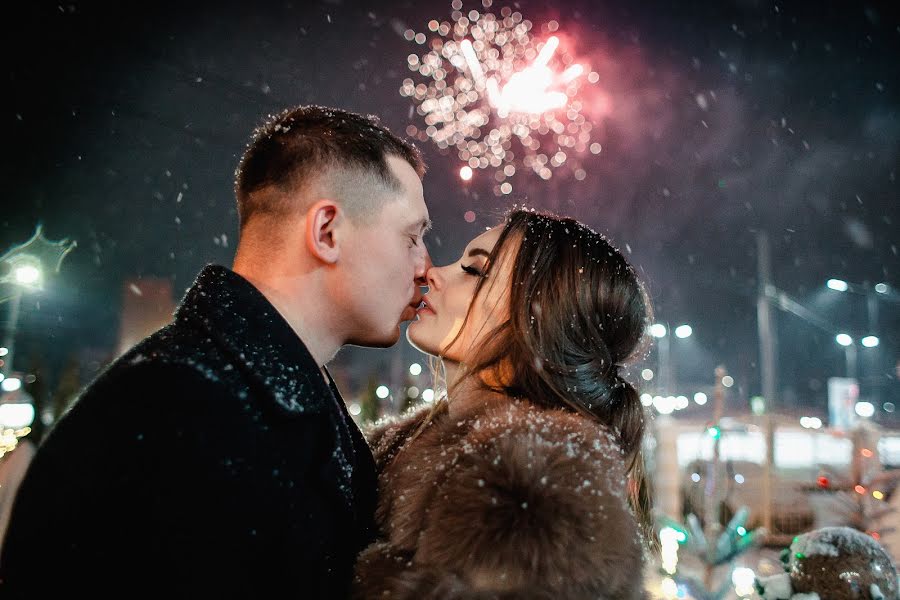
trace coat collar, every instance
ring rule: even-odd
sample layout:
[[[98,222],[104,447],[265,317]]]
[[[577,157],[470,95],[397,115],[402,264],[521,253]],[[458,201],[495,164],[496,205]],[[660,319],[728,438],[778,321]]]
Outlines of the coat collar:
[[[330,408],[327,403],[337,401],[317,364],[305,345],[282,316],[257,288],[244,278],[227,268],[217,265],[208,265],[200,272],[191,288],[187,292],[175,315],[176,321],[198,323],[222,347],[230,354],[232,362],[258,382],[282,410],[290,414],[305,414],[321,412]]]

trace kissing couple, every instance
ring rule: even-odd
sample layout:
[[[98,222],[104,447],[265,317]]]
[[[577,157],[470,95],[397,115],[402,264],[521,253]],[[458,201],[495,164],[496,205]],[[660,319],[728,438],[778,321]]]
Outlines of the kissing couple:
[[[434,267],[422,239],[431,224],[423,190],[424,163],[417,149],[372,118],[332,108],[301,106],[272,117],[255,131],[235,174],[240,237],[232,267],[207,265],[184,297],[171,322],[119,358],[91,383],[40,446],[19,488],[0,560],[0,597],[75,597],[330,598],[643,599],[643,567],[647,551],[648,499],[641,450],[645,421],[638,393],[620,372],[645,343],[651,308],[635,270],[609,240],[575,220],[521,209],[468,242],[456,263]],[[388,347],[396,343],[405,320],[409,342],[436,360],[439,395],[432,404],[359,431],[325,366],[344,345]]]

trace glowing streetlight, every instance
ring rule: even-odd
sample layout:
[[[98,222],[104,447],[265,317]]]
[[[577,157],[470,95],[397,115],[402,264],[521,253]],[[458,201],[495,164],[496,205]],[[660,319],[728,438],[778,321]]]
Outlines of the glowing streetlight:
[[[381,385],[376,388],[376,396],[381,399],[385,399],[390,395],[390,391],[388,387],[384,385]]]
[[[838,344],[845,347],[849,346],[854,342],[851,336],[845,333],[840,333],[836,335],[835,339]]]
[[[888,288],[887,284],[883,283],[879,283],[874,286],[875,291],[878,293],[883,294],[887,294],[888,292]]]
[[[872,335],[862,338],[861,342],[864,347],[869,348],[877,347],[880,342],[879,337]]]
[[[685,324],[678,326],[675,330],[675,334],[677,338],[684,339],[689,337],[692,335],[693,331],[691,326]]]
[[[35,265],[26,264],[15,267],[14,274],[14,279],[17,284],[28,287],[34,287],[40,282],[42,275],[40,269]]]
[[[420,364],[416,363],[412,363],[409,368],[410,375],[417,376],[422,372],[422,367]]]
[[[650,332],[653,337],[658,339],[666,336],[667,332],[665,325],[658,323],[654,323],[650,328]]]
[[[666,325],[659,323],[655,323],[648,328],[650,335],[658,340],[658,371],[660,375],[658,389],[662,391],[669,391],[673,386],[673,371],[672,358],[670,350],[670,339]],[[675,336],[682,339],[689,337],[693,332],[692,328],[688,325],[684,324],[674,329]]]
[[[7,273],[0,277],[0,302],[11,300],[3,346],[9,356],[3,364],[2,373],[7,375],[11,372],[14,356],[14,342],[22,295],[26,292],[41,291],[45,277],[50,272],[58,273],[63,260],[70,251],[75,248],[76,244],[65,239],[55,242],[49,240],[43,236],[42,227],[38,226],[32,237],[25,244],[16,245],[0,257],[0,264]]]
[[[849,287],[847,282],[843,280],[833,278],[826,281],[826,286],[830,289],[837,291],[844,292],[848,291]]]

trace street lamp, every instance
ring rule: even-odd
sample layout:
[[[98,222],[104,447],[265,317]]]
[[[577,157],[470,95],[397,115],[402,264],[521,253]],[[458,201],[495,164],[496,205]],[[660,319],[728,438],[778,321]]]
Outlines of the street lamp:
[[[853,338],[849,335],[845,333],[839,333],[835,336],[835,340],[840,346],[844,347],[846,364],[846,378],[856,379],[856,374],[857,356]]]
[[[34,287],[39,284],[42,274],[38,266],[25,264],[17,267],[14,272],[15,283],[25,287]]]
[[[666,336],[667,329],[664,324],[656,323],[650,326],[650,331],[651,335],[655,338],[662,338]]]
[[[833,290],[843,292],[848,291],[849,287],[848,283],[842,280],[832,278],[834,279],[829,279],[826,283],[827,287]]]
[[[658,363],[657,367],[660,375],[657,389],[667,393],[671,393],[673,381],[673,370],[672,359],[670,349],[670,339],[667,326],[661,323],[654,323],[649,329],[650,335],[658,340]],[[691,336],[693,332],[692,327],[686,324],[683,324],[675,328],[674,333],[677,338],[684,339]]]
[[[879,337],[872,335],[862,338],[861,342],[864,347],[871,348],[877,347],[880,342]]]
[[[864,336],[860,341],[864,348],[876,348],[880,343],[879,338],[874,334],[878,329],[878,301],[883,300],[897,302],[898,298],[885,282],[878,282],[873,286],[867,282],[862,284],[852,283],[837,279],[830,279],[825,283],[829,289],[861,295],[866,299],[869,335]],[[849,335],[841,333],[836,336],[836,341],[845,348],[847,367],[847,377],[855,378],[857,369],[857,354],[855,345]],[[870,367],[874,373],[879,370],[879,354],[872,354]]]
[[[854,340],[848,333],[838,333],[835,337],[836,342],[845,349],[846,369],[846,377],[851,378],[855,378],[857,369],[857,348]],[[867,336],[860,340],[861,345],[866,348],[873,348],[878,346],[880,342],[879,338],[875,336]]]
[[[868,324],[870,331],[877,331],[878,325],[878,299],[891,300],[897,303],[898,299],[897,296],[891,293],[889,286],[885,283],[881,282],[877,283],[873,286],[867,282],[862,284],[849,282],[839,279],[833,278],[827,280],[826,285],[829,289],[840,292],[846,292],[861,295],[865,297],[867,302]]]
[[[675,330],[675,336],[681,339],[684,339],[691,336],[693,332],[691,326],[685,324],[678,326]]]
[[[23,293],[42,290],[46,272],[58,273],[63,260],[68,253],[76,247],[76,242],[65,239],[53,242],[43,236],[42,226],[39,225],[31,238],[23,244],[15,246],[0,258],[0,265],[6,272],[0,276],[0,302],[10,300],[10,306],[5,335],[4,347],[8,356],[4,362],[0,373],[5,375],[10,373],[13,365],[15,333]]]
[[[836,342],[840,345],[846,347],[853,345],[853,340],[851,336],[845,333],[840,333],[835,336]]]

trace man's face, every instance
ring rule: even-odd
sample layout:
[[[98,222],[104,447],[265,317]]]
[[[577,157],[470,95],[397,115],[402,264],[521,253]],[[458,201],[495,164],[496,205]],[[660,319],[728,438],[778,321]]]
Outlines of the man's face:
[[[421,299],[420,285],[424,285],[424,273],[430,262],[422,237],[430,225],[429,213],[424,201],[422,183],[412,166],[400,157],[390,156],[386,159],[391,172],[401,183],[400,192],[389,191],[390,197],[378,214],[367,222],[351,225],[350,232],[342,245],[341,254],[343,281],[339,282],[340,300],[350,333],[347,343],[360,346],[387,347],[397,342],[400,334],[399,323],[415,319],[415,309]]]

